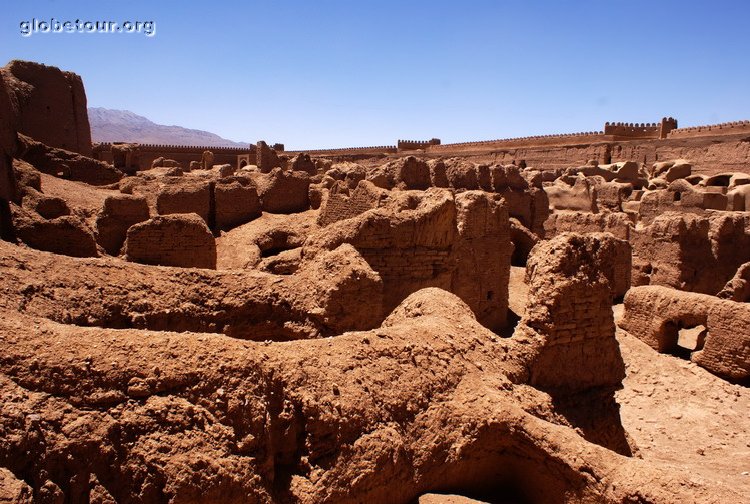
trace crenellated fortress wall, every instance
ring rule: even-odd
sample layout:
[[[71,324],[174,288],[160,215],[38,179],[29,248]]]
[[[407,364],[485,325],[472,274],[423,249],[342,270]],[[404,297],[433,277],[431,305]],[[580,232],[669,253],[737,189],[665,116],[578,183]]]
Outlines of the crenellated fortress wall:
[[[606,122],[601,131],[565,133],[444,144],[437,138],[426,140],[398,140],[396,145],[386,145],[286,151],[283,144],[274,144],[273,149],[280,155],[291,157],[301,153],[340,160],[355,160],[413,154],[416,150],[426,157],[464,156],[508,164],[526,165],[545,170],[568,167],[577,162],[596,161],[606,163],[629,160],[641,163],[651,163],[665,159],[685,157],[695,161],[696,171],[710,173],[721,171],[750,171],[750,149],[741,136],[750,134],[750,120],[684,128],[678,128],[677,120],[671,117],[663,117],[660,122],[640,123]],[[138,169],[147,169],[153,160],[160,156],[177,161],[186,166],[192,161],[200,161],[203,151],[210,150],[214,155],[214,164],[231,164],[239,167],[255,163],[256,148],[253,144],[245,148],[172,145],[100,143],[94,146],[94,158],[113,163],[113,152],[126,148],[132,149],[131,157],[137,157]],[[718,142],[710,139],[721,138]]]

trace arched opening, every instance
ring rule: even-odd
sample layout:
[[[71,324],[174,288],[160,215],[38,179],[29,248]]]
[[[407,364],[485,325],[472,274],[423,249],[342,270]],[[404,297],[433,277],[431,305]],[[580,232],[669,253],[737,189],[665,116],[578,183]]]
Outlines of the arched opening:
[[[711,186],[728,187],[732,178],[732,174],[721,174],[723,175],[718,175],[710,177],[705,181],[705,186]]]
[[[708,332],[705,324],[705,320],[697,320],[688,320],[666,321],[663,325],[659,340],[660,351],[664,353],[669,353],[677,357],[690,360],[692,353],[703,349]]]
[[[678,330],[678,338],[676,350],[673,353],[681,358],[690,359],[692,353],[703,349],[708,332],[704,325],[698,325],[694,327],[682,328]]]

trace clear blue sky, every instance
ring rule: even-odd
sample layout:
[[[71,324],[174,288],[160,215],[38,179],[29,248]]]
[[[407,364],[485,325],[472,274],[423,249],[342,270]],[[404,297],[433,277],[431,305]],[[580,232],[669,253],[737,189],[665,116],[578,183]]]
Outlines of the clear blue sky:
[[[688,1],[439,1],[213,1],[15,0],[3,2],[0,35],[0,64],[12,59],[34,60],[79,73],[84,79],[89,105],[130,110],[156,122],[208,130],[233,140],[283,142],[289,149],[394,144],[397,138],[426,139],[434,136],[450,142],[601,129],[605,121],[650,122],[672,114],[682,127],[750,118],[750,1]],[[54,18],[61,20],[144,20],[156,22],[155,37],[133,34],[34,34],[26,39],[20,35],[19,21]]]

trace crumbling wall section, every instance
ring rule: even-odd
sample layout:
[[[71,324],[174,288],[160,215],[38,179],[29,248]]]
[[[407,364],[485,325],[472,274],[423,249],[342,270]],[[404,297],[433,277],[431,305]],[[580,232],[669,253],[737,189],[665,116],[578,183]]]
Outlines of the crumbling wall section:
[[[384,190],[367,181],[361,181],[348,197],[338,184],[332,187],[327,197],[321,205],[318,223],[321,226],[326,226],[338,221],[354,217],[368,210],[381,206],[389,194]]]
[[[478,320],[487,327],[498,330],[506,325],[508,306],[508,290],[510,271],[509,266],[513,249],[508,209],[499,196],[490,197],[485,193],[477,191],[470,191],[455,195],[457,226],[456,242],[451,251],[457,266],[452,278],[451,290],[472,308]]]
[[[6,81],[3,72],[0,72],[0,240],[14,240],[14,234],[9,201],[18,201],[18,188],[12,161],[17,149],[18,106],[15,95]]]
[[[568,232],[588,233],[595,232],[608,232],[620,239],[629,240],[633,224],[625,213],[618,212],[608,213],[596,213],[569,211],[559,211],[551,214],[544,224],[545,238],[551,238],[561,233]]]
[[[665,189],[653,190],[643,194],[638,208],[639,222],[647,225],[660,215],[666,212],[676,212],[706,215],[706,210],[726,210],[728,206],[728,199],[726,195],[697,188],[686,181],[681,179],[673,182]]]
[[[118,182],[124,174],[110,164],[70,151],[51,147],[19,133],[19,150],[17,157],[29,163],[42,172],[55,176],[94,185],[106,185]]]
[[[124,249],[127,260],[144,264],[193,268],[216,269],[216,246],[214,237],[203,219],[196,214],[174,214],[176,215],[157,216],[147,221],[134,225],[128,229]]]
[[[310,199],[309,195],[310,179],[309,175],[305,172],[286,170],[279,168],[274,168],[268,173],[252,173],[251,178],[257,189],[263,211],[274,213],[281,213],[285,214],[305,211],[310,208]]]
[[[631,289],[625,297],[625,309],[620,326],[659,352],[670,352],[676,350],[680,329],[703,325],[707,331],[702,347],[698,346],[691,354],[691,360],[713,373],[732,381],[744,382],[750,379],[750,305],[718,298],[704,294],[685,292],[659,286],[644,286]]]
[[[280,276],[245,270],[224,271],[147,266],[106,258],[94,260],[72,259],[0,242],[0,276],[3,280],[0,309],[21,312],[28,316],[47,318],[60,323],[118,329],[132,328],[183,332],[222,333],[230,337],[257,341],[305,339],[337,335],[344,331],[371,329],[382,321],[381,314],[372,308],[382,302],[382,282],[352,246],[345,245],[321,254],[292,275]]]
[[[513,248],[510,238],[510,226],[507,208],[499,195],[478,191],[468,191],[455,196],[452,191],[441,189],[430,189],[426,191],[393,191],[387,205],[329,225],[308,239],[303,250],[303,258],[314,257],[318,250],[331,249],[342,243],[351,243],[384,281],[383,313],[390,311],[411,293],[426,287],[437,287],[456,293],[472,308],[482,324],[498,330],[506,324],[510,258]]]
[[[258,141],[256,145],[256,163],[259,169],[263,173],[270,173],[274,168],[281,167],[281,161],[275,151],[269,147],[265,141]]]
[[[739,267],[733,278],[729,281],[718,295],[719,298],[740,302],[750,302],[750,262],[748,262]]]
[[[11,210],[14,231],[18,239],[29,246],[36,249],[73,257],[95,257],[99,255],[95,238],[92,232],[80,217],[72,215],[65,215],[51,219],[46,219],[40,215],[12,203]]]
[[[557,411],[575,425],[586,439],[623,454],[631,454],[631,448],[619,421],[619,410],[614,395],[625,375],[624,365],[616,339],[612,308],[617,274],[616,257],[629,247],[627,243],[608,234],[586,234],[566,233],[547,241],[539,242],[532,251],[527,262],[526,276],[530,294],[522,317],[511,339],[530,349],[526,365],[530,384],[549,393],[553,398]]]
[[[62,71],[55,67],[32,62],[13,60],[1,70],[9,81],[16,94],[19,107],[19,120],[18,131],[48,146],[58,148],[88,156],[92,155],[91,131],[88,117],[86,96],[81,77],[74,73]]]
[[[716,295],[733,276],[739,266],[750,260],[750,214],[743,212],[720,212],[702,216],[696,214],[667,212],[655,218],[650,225],[634,229],[631,234],[631,242],[633,246],[633,285],[663,285],[686,291]]]
[[[96,219],[96,234],[97,242],[109,255],[118,256],[126,238],[127,230],[133,225],[149,219],[149,210],[147,202],[144,197],[121,194],[106,197],[103,207]]]
[[[532,251],[527,263],[526,274],[530,295],[526,310],[513,336],[544,340],[544,345],[530,367],[531,383],[543,389],[564,393],[590,388],[618,389],[624,376],[624,367],[614,335],[615,331],[612,307],[617,275],[615,258],[627,243],[608,234],[587,234],[565,233],[551,240],[540,242]]]
[[[260,216],[262,212],[261,205],[257,190],[248,180],[237,177],[233,179],[224,179],[217,181],[214,187],[215,221],[216,228],[220,230],[227,230],[250,221]]]
[[[169,183],[165,184],[158,194],[156,204],[157,212],[161,215],[194,213],[200,216],[208,224],[209,218],[211,206],[211,194],[212,192],[211,183],[207,181],[192,181],[188,182],[172,180]]]

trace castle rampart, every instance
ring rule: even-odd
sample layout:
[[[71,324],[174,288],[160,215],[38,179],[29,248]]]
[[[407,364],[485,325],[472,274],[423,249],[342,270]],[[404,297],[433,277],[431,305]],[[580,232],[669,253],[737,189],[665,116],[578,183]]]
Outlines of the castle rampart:
[[[601,163],[628,160],[649,163],[657,161],[665,155],[676,157],[710,157],[706,171],[721,169],[736,169],[737,163],[744,163],[743,158],[730,165],[715,163],[705,148],[693,149],[688,146],[674,145],[667,140],[690,138],[745,134],[750,133],[750,121],[740,121],[677,129],[677,119],[665,117],[654,123],[638,123],[606,122],[602,131],[564,133],[444,144],[437,138],[426,140],[398,140],[396,145],[369,146],[285,151],[282,143],[273,144],[273,151],[290,157],[302,153],[319,157],[359,159],[405,153],[421,149],[426,156],[443,156],[461,155],[492,156],[495,162],[508,163],[524,161],[529,165],[541,169],[551,169],[569,166],[571,158],[594,159]],[[113,152],[130,149],[127,167],[136,166],[130,169],[148,169],[153,160],[160,156],[178,161],[186,168],[191,161],[200,161],[204,149],[214,152],[214,164],[231,164],[239,167],[256,164],[256,146],[251,145],[246,148],[172,145],[101,143],[94,146],[94,157],[104,161],[114,162]]]
[[[397,146],[393,145],[388,145],[384,146],[354,147],[325,149],[307,150],[285,151],[285,154],[293,155],[300,153],[305,153],[311,155],[344,155],[349,153],[356,154],[370,154],[374,155],[385,154],[390,154],[398,152]]]
[[[674,129],[668,134],[668,138],[688,138],[704,136],[723,135],[750,133],[750,121],[735,121],[716,124]]]
[[[397,140],[397,147],[399,151],[410,150],[414,150],[425,149],[431,146],[442,144],[439,138],[433,138],[432,139],[423,141],[419,140]]]

